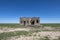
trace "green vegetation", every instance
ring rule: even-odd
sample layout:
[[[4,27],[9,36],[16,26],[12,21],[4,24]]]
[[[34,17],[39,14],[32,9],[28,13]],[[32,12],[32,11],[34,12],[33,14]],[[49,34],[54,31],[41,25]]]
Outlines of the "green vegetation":
[[[0,40],[5,40],[10,37],[23,35],[26,36],[32,36],[32,33],[36,32],[36,33],[41,31],[39,30],[33,30],[33,28],[41,28],[38,26],[39,27],[34,26],[33,25],[32,30],[28,31],[21,31],[9,32],[0,33]],[[24,28],[24,26],[22,26],[19,24],[0,24],[0,28],[5,28],[3,27],[12,28]],[[55,27],[60,27],[60,24],[41,24],[42,26],[46,26]],[[44,38],[42,39],[44,40],[51,40],[47,37],[46,37]],[[60,37],[57,39],[60,40]],[[39,37],[41,36],[39,35],[38,35]],[[36,36],[35,34],[34,36]],[[46,31],[46,30],[45,29],[45,31]]]
[[[40,31],[38,30],[34,30],[30,31],[21,31],[9,32],[0,33],[0,40],[3,40],[1,39],[5,40],[9,37],[16,36],[24,35],[27,36],[31,36],[33,34],[31,33],[38,32]]]
[[[0,28],[8,27],[9,28],[24,28],[24,26],[22,26],[19,24],[0,24]],[[52,24],[42,24],[40,25],[45,26],[56,27],[60,27],[60,24],[54,24],[56,23]],[[41,26],[31,26],[34,28],[39,28]]]
[[[22,28],[24,27],[19,24],[0,24],[0,28],[8,27],[9,28]]]
[[[49,24],[40,24],[44,26],[56,27],[60,27],[60,23],[58,24],[59,23],[55,24],[57,23],[53,23]]]
[[[4,39],[4,40],[8,37],[17,36],[22,35],[26,35],[31,32],[23,31],[17,31],[15,32],[11,32],[1,33],[0,36],[0,40]]]
[[[58,37],[58,40],[60,40],[60,37]]]
[[[50,40],[48,36],[45,36],[43,40]]]

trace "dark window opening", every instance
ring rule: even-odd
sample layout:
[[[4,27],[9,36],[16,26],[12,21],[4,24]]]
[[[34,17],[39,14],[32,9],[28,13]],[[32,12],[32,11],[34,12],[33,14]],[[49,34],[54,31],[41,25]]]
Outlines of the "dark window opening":
[[[38,23],[39,23],[39,20],[35,21]]]
[[[34,25],[35,21],[33,21],[35,20],[31,21],[31,24]]]

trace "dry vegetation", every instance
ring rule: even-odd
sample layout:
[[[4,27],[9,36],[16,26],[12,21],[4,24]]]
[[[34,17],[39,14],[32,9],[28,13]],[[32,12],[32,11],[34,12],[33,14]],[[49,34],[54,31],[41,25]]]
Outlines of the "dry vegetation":
[[[0,24],[0,40],[60,40],[60,29],[59,31],[60,27],[60,24],[42,24],[42,27],[27,27],[21,26],[18,24]],[[55,26],[55,27],[54,28],[54,26]]]

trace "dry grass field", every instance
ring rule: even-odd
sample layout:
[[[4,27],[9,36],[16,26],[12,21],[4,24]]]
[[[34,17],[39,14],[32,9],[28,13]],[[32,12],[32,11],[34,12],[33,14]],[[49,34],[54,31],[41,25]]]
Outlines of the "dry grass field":
[[[18,24],[0,24],[0,40],[60,40],[60,24],[40,24],[43,26],[37,27],[25,27]]]

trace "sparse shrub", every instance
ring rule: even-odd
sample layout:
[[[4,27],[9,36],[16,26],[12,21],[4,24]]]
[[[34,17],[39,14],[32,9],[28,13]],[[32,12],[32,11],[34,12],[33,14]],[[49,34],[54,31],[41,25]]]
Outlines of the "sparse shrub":
[[[42,40],[50,40],[48,36],[44,36],[46,37],[42,38]]]
[[[60,37],[58,37],[58,40],[60,40]]]

